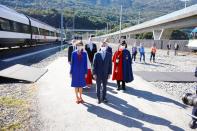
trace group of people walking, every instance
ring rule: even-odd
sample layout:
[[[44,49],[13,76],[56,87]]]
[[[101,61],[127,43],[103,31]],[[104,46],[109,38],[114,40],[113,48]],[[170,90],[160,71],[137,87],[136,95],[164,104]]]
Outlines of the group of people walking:
[[[145,62],[145,49],[142,43],[141,45],[140,43],[140,47],[138,49],[135,43],[132,48],[132,61],[136,61],[136,57],[139,49],[140,57],[140,63],[143,59],[144,64]],[[152,48],[151,46],[150,55],[151,53],[150,58],[150,62],[153,62],[151,61],[155,62],[155,57],[157,50],[156,46],[153,44]]]
[[[174,55],[177,56],[178,54],[177,53],[179,49],[179,46],[176,42],[174,45]],[[169,56],[170,55],[171,45],[169,42],[167,45],[167,55]]]
[[[117,82],[117,90],[125,90],[126,88],[125,82],[126,83],[128,83],[133,81],[132,60],[131,55],[129,50],[127,50],[127,45],[125,41],[122,42],[119,46],[117,50],[113,55],[112,50],[112,48],[108,46],[108,41],[106,38],[102,43],[101,41],[100,46],[98,49],[96,44],[92,42],[92,38],[90,37],[88,42],[85,46],[85,50],[83,47],[84,47],[83,42],[79,40],[75,41],[75,40],[72,41],[72,45],[68,48],[68,61],[70,64],[70,75],[72,80],[71,83],[71,87],[74,87],[76,96],[76,102],[77,104],[81,103],[85,103],[82,97],[83,88],[86,87],[90,88],[92,85],[92,80],[93,78],[96,82],[96,90],[98,102],[99,105],[102,102],[108,103],[107,97],[107,84],[112,74],[112,80],[116,80]],[[112,65],[113,67],[113,72],[112,69]],[[102,91],[102,95],[101,97],[101,93]],[[122,82],[122,87],[121,85]]]

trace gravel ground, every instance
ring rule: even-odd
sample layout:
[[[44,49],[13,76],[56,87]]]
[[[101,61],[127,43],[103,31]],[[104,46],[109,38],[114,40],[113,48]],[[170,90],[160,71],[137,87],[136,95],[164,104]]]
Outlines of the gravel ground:
[[[42,126],[42,122],[40,120],[39,115],[39,111],[37,99],[37,89],[36,84],[25,83],[18,81],[11,82],[10,80],[5,80],[1,78],[0,82],[0,130],[4,131],[10,130],[14,130],[19,131],[17,130],[24,131],[38,131],[40,130]],[[58,57],[65,56],[67,53],[64,51],[60,52],[58,52],[55,54],[47,58],[36,64],[31,65],[31,66],[40,68],[44,68],[45,67],[51,63]]]
[[[0,111],[1,109],[0,118],[0,130],[8,130],[12,129],[21,130],[39,130],[43,124],[39,119],[39,110],[37,106],[37,99],[36,97],[37,89],[36,85],[25,83],[7,83],[5,84],[0,84]],[[197,65],[197,56],[193,54],[187,53],[179,53],[179,56],[174,56],[172,51],[170,56],[167,56],[165,51],[158,50],[156,57],[156,63],[150,63],[148,59],[147,60],[148,64],[144,64],[139,62],[139,53],[136,61],[133,65],[133,71],[154,71],[175,72],[194,72],[195,68]],[[197,85],[197,83],[180,83],[158,82],[150,82],[158,88],[164,90],[178,99],[180,99],[180,96],[185,92],[194,92]],[[58,57],[67,56],[66,50],[55,54],[47,58],[36,64],[31,65],[34,67],[43,68],[51,63]],[[146,58],[149,58],[150,54],[146,52]],[[146,49],[147,51],[150,49]]]
[[[37,108],[34,100],[36,100],[36,89],[32,84],[16,83],[11,84],[7,83],[9,84],[1,84],[0,87],[0,130],[22,130],[37,129],[36,127],[32,127],[32,125],[36,125],[37,123],[39,126],[39,119],[35,119],[37,114],[35,112]]]
[[[193,53],[186,53],[180,52],[179,51],[178,56],[174,56],[174,52],[172,51],[170,52],[170,56],[166,55],[167,54],[166,51],[160,50],[159,49],[156,55],[156,63],[151,63],[149,59],[150,58],[150,54],[148,51],[151,49],[146,49],[147,53],[146,54],[146,64],[139,62],[139,54],[138,54],[136,63],[135,61],[133,65],[133,70],[136,71],[142,71],[169,72],[194,72],[196,67],[197,67],[197,55]],[[187,92],[190,92],[195,93],[196,85],[197,87],[197,82],[191,83],[181,83],[163,82],[150,82],[156,87],[166,91],[168,93],[174,96],[178,99],[180,99],[183,94]]]

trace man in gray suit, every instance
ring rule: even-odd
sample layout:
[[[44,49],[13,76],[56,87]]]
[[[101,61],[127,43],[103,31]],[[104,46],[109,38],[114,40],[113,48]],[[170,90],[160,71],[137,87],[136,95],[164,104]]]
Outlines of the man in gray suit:
[[[100,93],[101,83],[102,85],[102,101],[106,103],[108,102],[106,98],[106,94],[107,90],[106,88],[108,79],[109,79],[112,73],[112,55],[106,51],[106,48],[107,46],[105,42],[103,42],[102,44],[101,42],[101,47],[100,51],[95,54],[93,62],[93,75],[96,81],[97,92],[98,104],[102,103],[101,102]]]

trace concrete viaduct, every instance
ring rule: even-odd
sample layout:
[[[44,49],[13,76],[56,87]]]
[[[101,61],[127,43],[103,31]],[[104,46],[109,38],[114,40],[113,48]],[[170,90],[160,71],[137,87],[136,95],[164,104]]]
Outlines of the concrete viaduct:
[[[101,36],[96,37],[96,38],[103,39],[107,37],[110,38],[114,38],[119,39],[119,36],[125,36],[128,38],[135,38],[133,37],[137,34],[148,32],[153,32],[154,40],[162,40],[169,39],[173,30],[178,29],[192,27],[197,27],[197,4],[196,4],[189,7],[171,13],[154,19],[137,25],[123,29],[123,30],[108,34]]]

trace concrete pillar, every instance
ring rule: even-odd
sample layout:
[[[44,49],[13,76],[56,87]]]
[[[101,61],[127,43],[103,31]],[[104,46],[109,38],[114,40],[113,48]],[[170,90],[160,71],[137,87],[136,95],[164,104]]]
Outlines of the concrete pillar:
[[[153,30],[153,34],[154,40],[160,40],[163,32],[163,28],[162,30]]]
[[[153,34],[154,40],[159,40],[166,39],[170,39],[171,35],[173,31],[172,29],[163,29],[159,30],[153,30]]]

